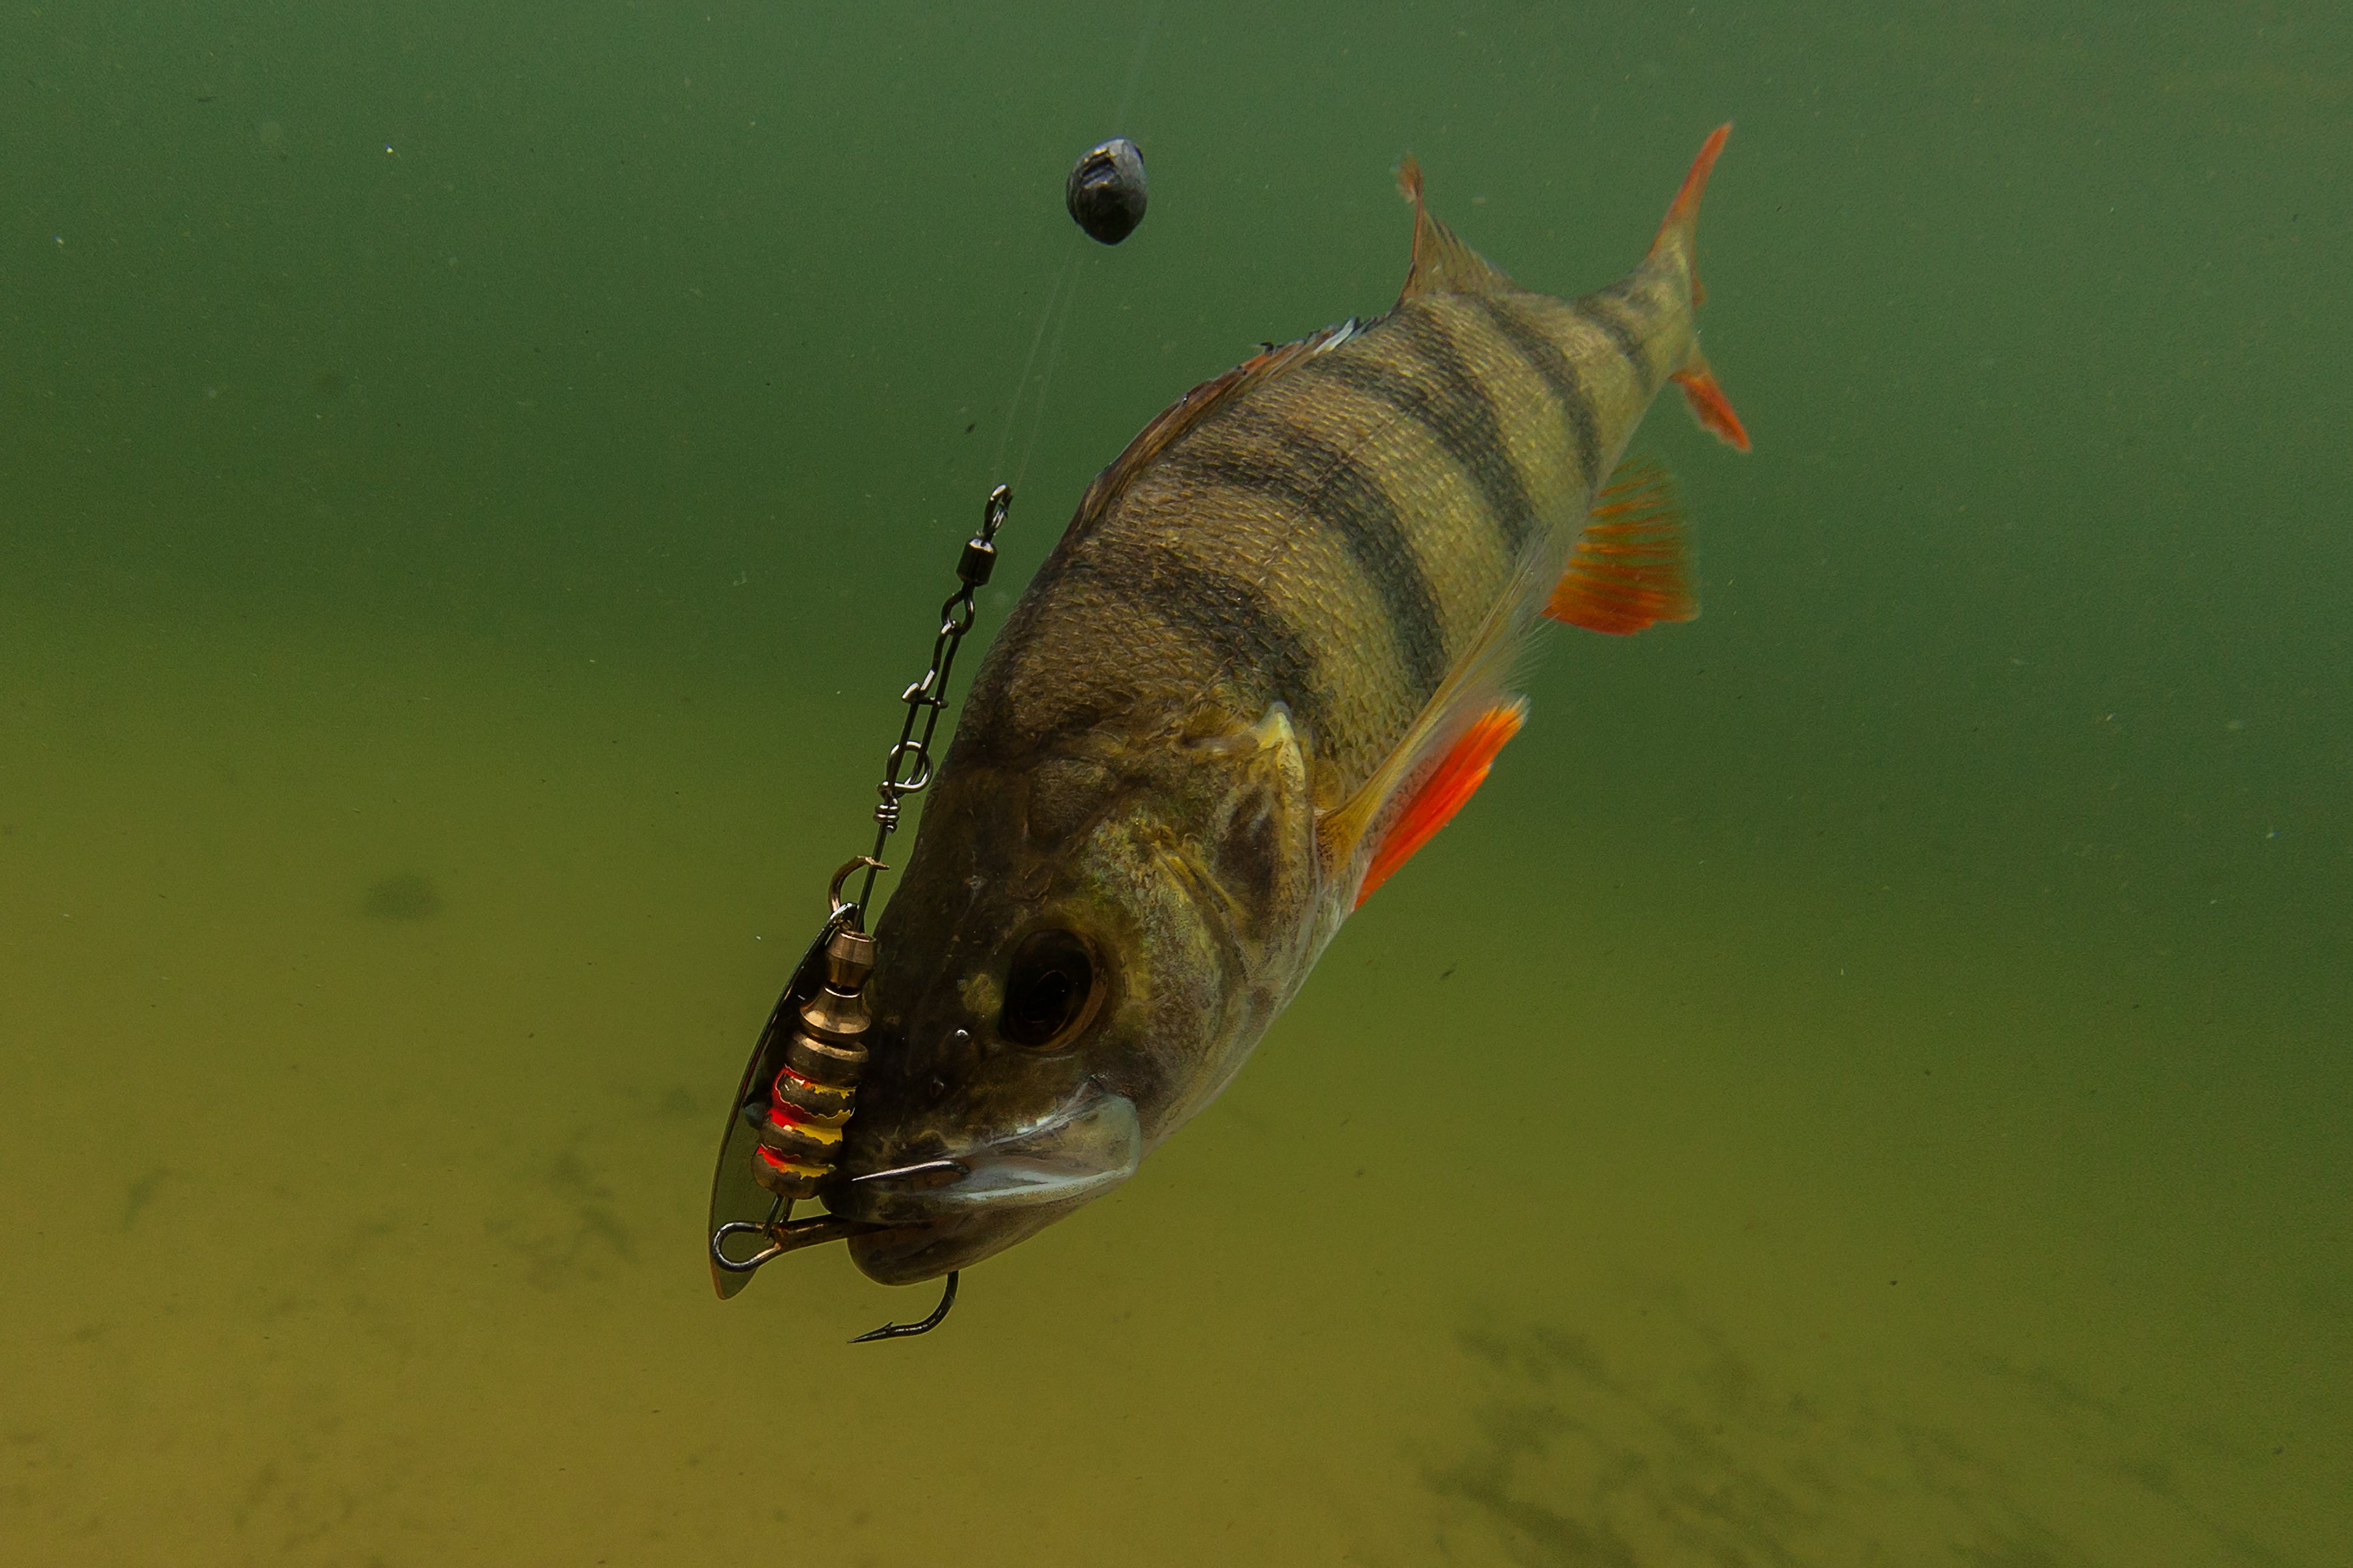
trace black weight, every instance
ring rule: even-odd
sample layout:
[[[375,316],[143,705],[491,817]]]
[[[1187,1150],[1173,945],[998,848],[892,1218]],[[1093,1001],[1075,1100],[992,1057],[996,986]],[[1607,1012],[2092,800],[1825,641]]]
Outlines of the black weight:
[[[1144,219],[1148,196],[1147,179],[1140,151],[1125,138],[1113,138],[1088,151],[1074,166],[1066,183],[1066,203],[1072,217],[1090,237],[1105,245],[1116,245],[1128,237]]]

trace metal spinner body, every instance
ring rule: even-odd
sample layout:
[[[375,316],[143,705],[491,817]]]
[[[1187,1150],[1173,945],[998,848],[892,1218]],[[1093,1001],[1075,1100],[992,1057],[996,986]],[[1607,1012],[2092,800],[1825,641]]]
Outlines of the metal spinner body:
[[[965,542],[956,568],[960,587],[944,605],[929,668],[901,697],[907,709],[899,740],[889,753],[874,814],[877,830],[872,851],[844,863],[827,889],[828,913],[764,1026],[732,1102],[714,1174],[710,1210],[709,1253],[715,1289],[723,1300],[739,1293],[755,1270],[786,1252],[844,1238],[871,1226],[826,1215],[792,1219],[794,1204],[818,1198],[842,1178],[839,1163],[866,1062],[871,1016],[865,994],[876,955],[865,922],[886,841],[899,826],[902,797],[927,788],[935,773],[933,746],[955,654],[975,619],[974,595],[989,579],[995,562],[994,540],[1009,509],[1010,489],[998,484],[987,500],[981,530]],[[860,1340],[901,1337],[927,1331],[944,1319],[955,1298],[957,1275],[950,1273],[939,1307],[915,1324],[887,1324]],[[847,881],[862,869],[863,880],[854,900],[843,898]]]

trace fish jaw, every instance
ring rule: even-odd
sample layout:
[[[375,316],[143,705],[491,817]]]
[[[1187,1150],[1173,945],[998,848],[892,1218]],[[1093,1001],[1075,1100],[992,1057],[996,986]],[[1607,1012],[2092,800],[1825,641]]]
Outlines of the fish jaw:
[[[1194,911],[1177,890],[1162,887],[1149,833],[1139,837],[1128,792],[1103,771],[1077,776],[1108,798],[1039,802],[1057,770],[959,773],[952,763],[928,808],[904,881],[880,922],[870,1063],[847,1133],[841,1176],[822,1195],[830,1213],[876,1227],[852,1237],[851,1258],[867,1275],[884,1283],[912,1283],[971,1265],[1024,1239],[1127,1180],[1148,1150],[1155,1109],[1193,1070],[1173,1032],[1181,1023],[1214,1029],[1229,984],[1200,935],[1175,929]],[[1011,959],[1038,931],[1074,933],[1093,955],[1104,993],[1076,1038],[1034,1049],[1007,1037],[1000,1026]],[[1044,830],[1059,816],[1079,820],[1059,837]]]
[[[1141,738],[1098,732],[1012,767],[976,765],[953,752],[929,805],[903,883],[880,920],[870,1063],[846,1136],[842,1177],[823,1194],[830,1212],[875,1227],[852,1238],[852,1258],[874,1279],[908,1283],[966,1266],[1016,1243],[1125,1182],[1149,1151],[1208,1102],[1232,1076],[1302,973],[1302,942],[1321,893],[1305,761],[1283,709],[1252,722]],[[1031,1039],[1009,1024],[1021,956],[1039,935],[1065,939],[1091,954],[1094,990],[1069,1029]]]
[[[1046,1116],[906,1165],[851,1175],[828,1201],[831,1213],[881,1227],[851,1238],[852,1258],[867,1276],[885,1284],[913,1283],[978,1262],[1028,1237],[1129,1179],[1145,1151],[1141,1123],[1132,1100],[1091,1082]]]

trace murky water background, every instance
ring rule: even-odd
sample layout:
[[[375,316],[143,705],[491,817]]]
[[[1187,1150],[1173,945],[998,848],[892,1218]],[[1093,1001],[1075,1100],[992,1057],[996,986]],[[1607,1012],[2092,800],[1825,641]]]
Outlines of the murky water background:
[[[39,1563],[915,1563],[2321,1564],[2343,1561],[2353,1485],[2353,658],[2343,289],[2353,27],[2325,5],[1874,7],[1232,6],[1167,0],[1118,125],[1145,10],[612,6],[24,6],[0,25],[0,1558]],[[1155,410],[1255,343],[1386,306],[1405,267],[1393,161],[1418,152],[1440,211],[1528,284],[1574,293],[1629,266],[1707,127],[1738,121],[1702,227],[1710,352],[1757,446],[1736,458],[1663,406],[1641,444],[1675,463],[1702,518],[1705,618],[1621,643],[1562,632],[1532,684],[1536,717],[1471,811],[1366,908],[1232,1091],[1118,1194],[973,1274],[945,1332],[851,1349],[848,1334],[929,1306],[814,1255],[714,1302],[700,1229],[722,1101],[861,820],[877,763],[1072,237],[1058,193],[1078,150],[1124,130],[1152,160],[1153,216],[1125,247],[1085,253],[1000,581],[1026,576],[1091,474]]]

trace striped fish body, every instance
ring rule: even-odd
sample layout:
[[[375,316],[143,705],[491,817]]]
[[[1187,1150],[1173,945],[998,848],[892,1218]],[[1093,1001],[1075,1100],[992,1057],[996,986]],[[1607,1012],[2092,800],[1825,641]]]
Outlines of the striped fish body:
[[[1697,352],[1691,226],[1722,132],[1711,140],[1642,267],[1617,285],[1571,302],[1518,289],[1426,214],[1413,165],[1402,176],[1417,205],[1413,269],[1395,310],[1270,352],[1190,394],[1153,423],[1100,478],[990,649],[927,809],[906,879],[878,929],[877,1051],[850,1137],[839,1211],[890,1226],[852,1241],[860,1267],[891,1283],[923,1279],[1001,1249],[1105,1189],[1227,1083],[1361,895],[1461,804],[1518,720],[1499,685],[1539,610],[1615,632],[1679,613],[1679,561],[1597,519],[1596,501],[1655,394],[1674,376],[1705,422],[1731,439],[1740,433]],[[934,1173],[913,1186],[886,1173],[929,1163]],[[938,1160],[967,1173],[942,1184]]]
[[[1279,352],[1280,367],[1191,423],[1069,531],[993,648],[957,742],[1005,757],[1039,750],[1109,721],[1137,736],[1183,726],[1204,700],[1239,716],[1286,703],[1337,796],[1360,790],[1398,746],[1448,676],[1488,634],[1499,605],[1551,586],[1652,395],[1691,344],[1690,308],[1641,272],[1617,288],[1570,304],[1528,292],[1411,295],[1377,323]]]

